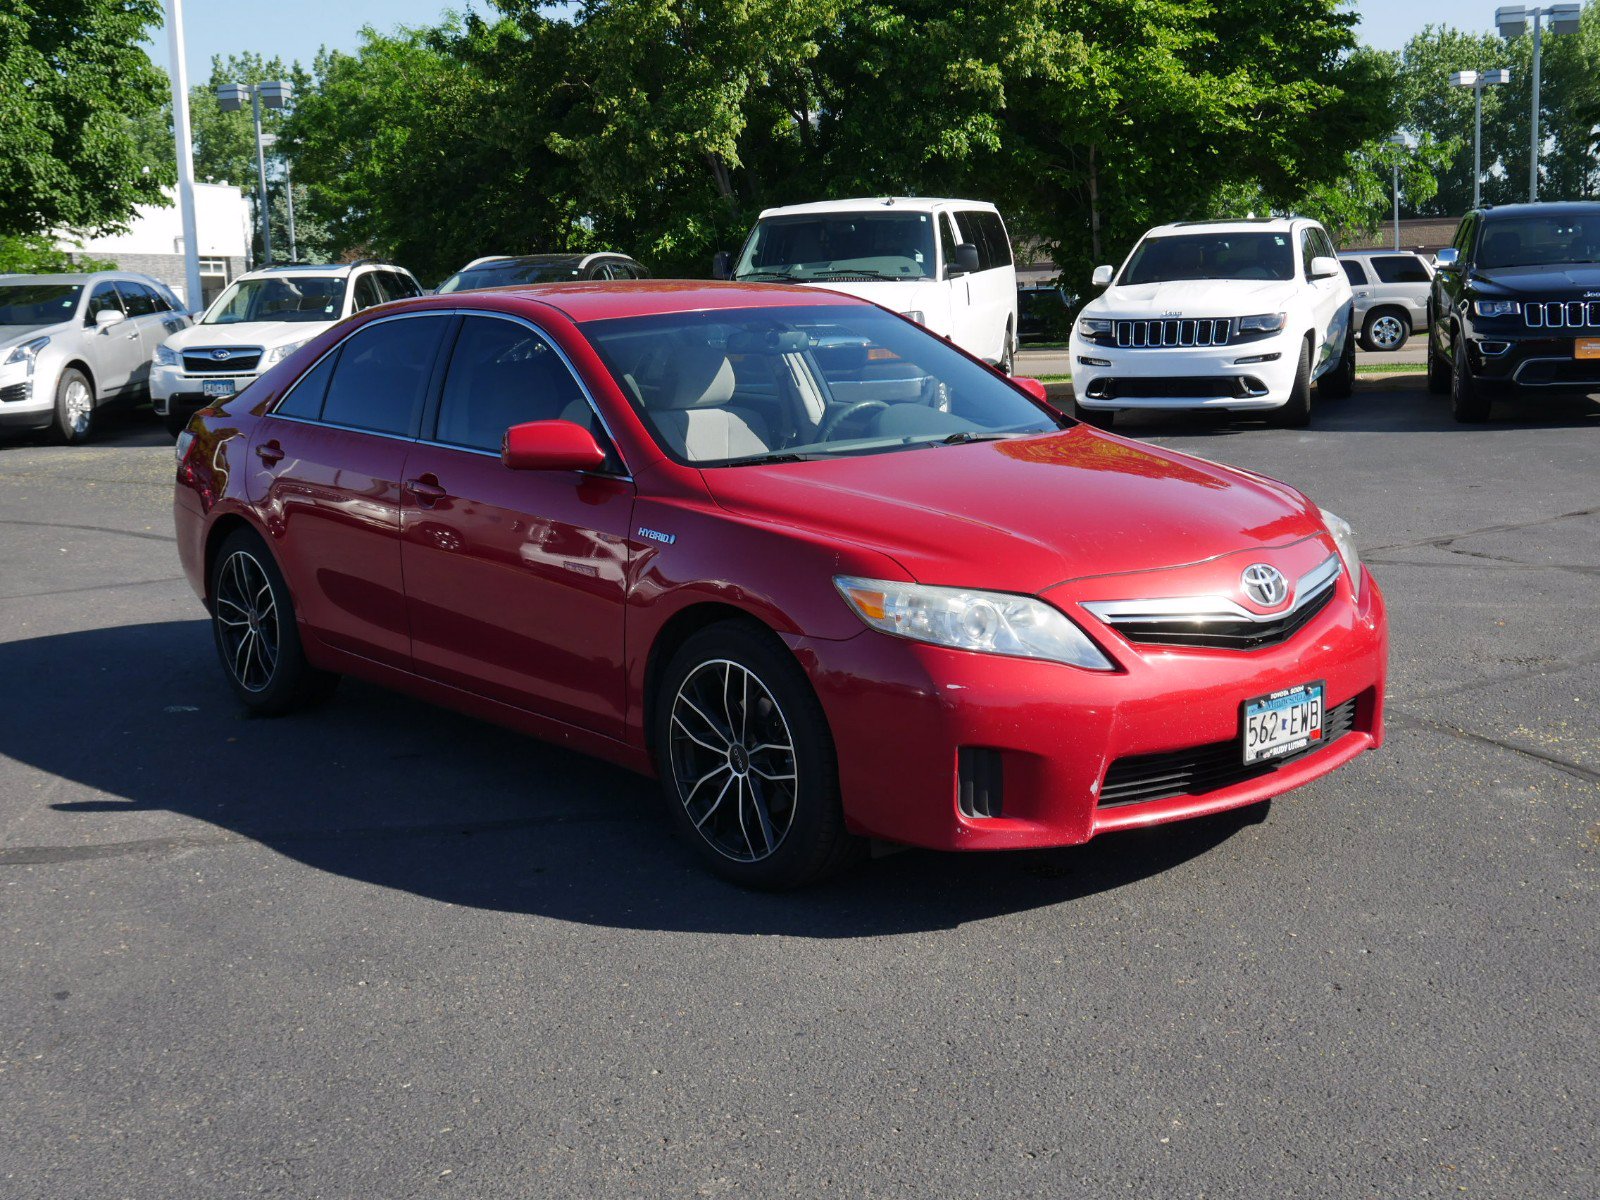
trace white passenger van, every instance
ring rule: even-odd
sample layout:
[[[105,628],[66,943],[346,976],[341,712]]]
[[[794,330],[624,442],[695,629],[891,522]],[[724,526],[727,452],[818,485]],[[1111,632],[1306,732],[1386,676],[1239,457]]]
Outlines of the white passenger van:
[[[990,203],[955,199],[880,197],[788,206],[763,210],[736,261],[725,253],[717,256],[715,275],[739,281],[793,283],[830,289],[858,296],[905,315],[975,355],[1012,372],[1018,328],[1016,271],[1007,232],[997,209]]]

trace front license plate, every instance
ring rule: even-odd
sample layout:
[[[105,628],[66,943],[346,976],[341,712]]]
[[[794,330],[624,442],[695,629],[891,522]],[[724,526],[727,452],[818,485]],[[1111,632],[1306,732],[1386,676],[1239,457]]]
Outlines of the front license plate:
[[[1246,701],[1243,708],[1242,754],[1245,765],[1282,757],[1305,749],[1322,740],[1324,717],[1324,684],[1320,681],[1296,686]]]
[[[208,398],[221,398],[231,396],[235,393],[235,380],[204,380],[202,384],[202,395]]]
[[[1600,338],[1577,338],[1575,342],[1574,357],[1581,360],[1600,359]]]

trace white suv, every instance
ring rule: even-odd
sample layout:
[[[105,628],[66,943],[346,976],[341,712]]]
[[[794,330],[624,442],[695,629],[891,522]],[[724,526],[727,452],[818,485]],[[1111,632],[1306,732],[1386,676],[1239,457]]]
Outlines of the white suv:
[[[1081,310],[1069,341],[1075,397],[1080,416],[1103,427],[1122,409],[1210,409],[1264,413],[1276,424],[1302,428],[1309,421],[1313,380],[1323,396],[1343,397],[1353,388],[1355,364],[1351,289],[1327,232],[1317,222],[1302,218],[1180,223],[1158,227],[1145,235],[1116,274],[1109,265],[1095,269],[1094,283],[1107,290]]]
[[[242,275],[218,296],[195,325],[167,339],[155,352],[150,375],[150,391],[154,408],[174,436],[181,432],[195,409],[237,393],[261,373],[340,320],[374,305],[423,294],[410,272],[388,263],[365,260],[349,264],[273,266]]]

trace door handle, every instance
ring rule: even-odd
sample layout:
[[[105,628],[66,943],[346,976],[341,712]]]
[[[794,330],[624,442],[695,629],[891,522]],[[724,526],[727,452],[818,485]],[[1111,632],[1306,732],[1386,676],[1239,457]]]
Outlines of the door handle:
[[[136,330],[125,335],[127,340],[136,340],[139,338],[139,334],[137,330]]]
[[[277,440],[273,440],[256,447],[255,452],[265,466],[272,467],[284,458],[284,452]]]
[[[439,483],[436,477],[430,473],[417,478],[404,481],[404,489],[415,497],[420,505],[430,507],[437,501],[446,497],[448,493]]]

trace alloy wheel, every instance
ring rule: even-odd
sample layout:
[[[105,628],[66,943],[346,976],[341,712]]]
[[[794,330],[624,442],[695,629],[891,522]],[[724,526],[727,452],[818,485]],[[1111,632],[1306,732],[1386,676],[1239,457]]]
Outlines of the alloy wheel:
[[[1398,317],[1386,314],[1372,321],[1370,335],[1375,348],[1381,351],[1392,350],[1405,340],[1407,331],[1404,324]]]
[[[280,633],[277,605],[270,582],[259,561],[247,551],[237,550],[227,560],[219,573],[215,602],[215,618],[226,661],[240,686],[251,693],[263,692],[272,682],[278,663]]]
[[[64,407],[66,417],[74,436],[82,437],[87,431],[90,423],[92,409],[92,396],[86,383],[79,379],[74,378],[69,381],[64,392]]]
[[[797,808],[798,764],[791,727],[769,688],[750,669],[728,659],[714,659],[699,664],[689,673],[673,698],[669,742],[671,768],[678,798],[695,829],[717,852],[736,862],[757,862],[774,854],[791,828]]]

